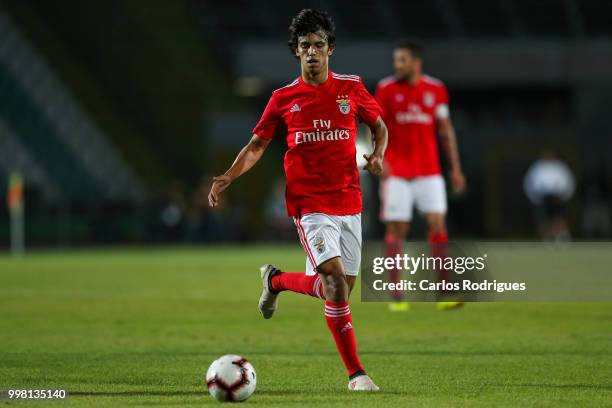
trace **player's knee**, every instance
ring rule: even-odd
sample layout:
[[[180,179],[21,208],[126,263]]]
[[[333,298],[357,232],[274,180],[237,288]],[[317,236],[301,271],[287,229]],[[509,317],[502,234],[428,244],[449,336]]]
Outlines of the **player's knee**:
[[[335,257],[331,258],[322,263],[318,265],[317,270],[320,273],[324,275],[337,276],[345,276],[344,269],[340,256]]]
[[[341,269],[335,268],[325,268],[319,270],[322,275],[323,273],[323,279],[326,284],[334,291],[346,285],[346,277]]]
[[[326,275],[325,278],[326,288],[330,293],[335,296],[339,294],[344,291],[347,286],[345,278],[343,276],[333,275]]]
[[[430,235],[435,234],[446,233],[446,226],[444,216],[440,215],[441,216],[433,216],[429,218],[428,219],[428,232]]]
[[[446,234],[446,228],[443,226],[445,225],[433,225],[428,228],[428,234],[429,236],[442,234]]]
[[[336,258],[320,265],[317,269],[322,276],[325,294],[327,299],[338,301],[342,301],[348,299],[348,287],[346,277],[341,262]]]
[[[408,234],[409,226],[409,224],[407,223],[401,223],[398,229],[398,231],[397,235],[399,239],[405,240]]]
[[[387,222],[386,232],[388,236],[394,239],[402,240],[406,238],[408,233],[408,223],[402,222]]]

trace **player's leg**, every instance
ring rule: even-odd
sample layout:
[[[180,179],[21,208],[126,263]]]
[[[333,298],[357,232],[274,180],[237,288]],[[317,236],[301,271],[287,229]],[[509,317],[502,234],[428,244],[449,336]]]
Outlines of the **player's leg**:
[[[322,284],[319,275],[310,275],[305,272],[284,272],[277,270],[272,273],[270,280],[270,287],[275,293],[279,293],[283,291],[289,291],[306,295],[322,299],[325,299],[322,289]]]
[[[358,354],[351,313],[348,300],[350,292],[349,285],[344,271],[344,267],[340,256],[323,262],[317,269],[323,283],[323,288],[326,299],[325,308],[326,323],[333,337],[340,355],[345,365],[349,378],[349,389],[360,391],[377,391],[378,387],[374,384],[363,368]]]
[[[409,231],[409,223],[412,217],[412,210],[414,201],[409,181],[395,177],[388,177],[381,185],[380,195],[381,199],[381,221],[385,223],[385,257],[394,257],[399,254],[403,254],[403,246]],[[396,302],[389,304],[390,310],[395,311],[403,311],[408,310],[409,304],[402,301],[402,295],[401,291],[393,291],[392,296]],[[393,268],[390,272],[390,282],[399,282],[400,278],[400,271]]]
[[[342,265],[344,268],[344,275],[348,285],[349,297],[353,288],[361,266],[362,240],[362,235],[361,214],[350,215],[338,217],[341,225],[340,246]],[[375,391],[379,389],[365,372],[356,373],[349,377],[349,389],[354,390],[366,390]]]
[[[439,175],[418,178],[412,182],[412,191],[414,195],[415,205],[418,210],[425,215],[425,219],[427,224],[427,238],[430,245],[431,256],[445,256],[445,245],[448,241],[445,218],[447,210],[447,204],[445,183],[443,178]]]
[[[351,294],[355,284],[356,278],[356,276],[346,276],[347,284],[349,288],[349,299]]]
[[[339,249],[335,246],[325,242],[332,242],[335,236],[339,236],[340,232],[339,228],[330,217],[323,214],[307,214],[301,217],[295,217],[294,220],[300,241],[306,254],[306,272],[284,272],[270,264],[263,265],[260,269],[263,289],[259,301],[259,309],[264,318],[268,319],[272,317],[278,306],[278,294],[283,291],[290,291],[318,298],[325,299],[320,278],[316,272],[316,267],[320,262],[340,255]]]
[[[278,270],[273,273],[270,279],[270,288],[275,292],[290,291],[318,298],[325,299],[320,278],[316,272],[317,265],[321,262],[340,255],[339,249],[332,243],[340,233],[340,227],[334,222],[332,218],[323,214],[307,214],[301,217],[295,217],[294,220],[300,241],[306,254],[306,272],[282,272]]]
[[[448,236],[446,224],[447,201],[445,184],[442,176],[435,176],[424,177],[415,181],[414,187],[415,199],[415,205],[424,215],[427,226],[427,237],[430,248],[430,256],[437,257],[445,258],[448,254]],[[461,307],[464,303],[455,301],[444,301],[437,304],[439,310],[447,310]],[[437,272],[438,281],[448,280],[448,272],[441,267]]]
[[[282,272],[271,264],[267,264],[260,267],[263,290],[259,300],[258,308],[265,319],[271,318],[278,307],[278,294],[283,291],[291,291],[322,299],[324,298],[320,277],[316,275],[311,276],[304,272]]]
[[[414,181],[413,187],[416,207],[424,214],[427,227],[427,237],[430,248],[430,255],[436,257],[444,257],[447,253],[448,236],[446,226],[446,219],[447,205],[446,190],[444,180],[440,175],[435,176],[424,177]],[[438,271],[438,280],[446,279],[446,271],[442,269]]]
[[[292,277],[300,274],[281,275],[281,271],[273,274],[270,279],[270,286],[276,287],[270,293],[276,289],[292,290],[304,293],[295,286],[295,280],[303,280],[309,277],[315,281],[317,273],[322,286],[322,297],[326,298],[325,310],[326,322],[332,334],[350,377],[349,386],[356,390],[374,390],[378,388],[365,373],[358,356],[352,324],[352,319],[348,303],[349,294],[355,279],[347,280],[341,258],[340,242],[341,230],[341,223],[339,217],[322,214],[307,214],[295,220],[301,242],[307,255],[308,260],[306,273],[296,279]]]
[[[427,213],[425,216],[428,232],[428,239],[430,247],[430,252],[431,256],[445,258],[448,254],[448,236],[446,226],[445,214],[439,213]],[[460,301],[452,300],[446,300],[437,302],[437,308],[440,310],[450,310],[462,307],[464,303]],[[440,282],[448,279],[448,273],[444,268],[437,270],[437,278]]]
[[[283,291],[290,291],[295,293],[299,293],[324,300],[326,299],[321,279],[319,275],[310,276],[305,273],[307,272],[283,272],[277,269],[271,277],[270,280],[271,283],[270,288],[273,293],[277,294]],[[355,284],[356,276],[347,276],[346,278],[349,289],[349,296],[352,291]],[[275,268],[270,264],[262,266],[262,269],[268,267]]]
[[[555,194],[547,194],[543,200],[543,205],[545,210],[546,218],[545,228],[543,230],[543,236],[545,241],[562,242],[568,242],[571,238],[570,231],[566,221],[565,212],[565,203],[559,195]]]
[[[430,212],[432,213],[425,213],[424,215],[427,227],[427,238],[430,245],[438,243],[448,243],[448,236],[446,226],[446,215],[443,213]],[[432,253],[435,252],[433,246],[431,247]]]
[[[340,255],[340,248],[333,242],[338,240],[340,235],[340,227],[333,217],[322,214],[306,214],[303,216],[294,218],[299,239],[306,254],[306,272],[283,272],[271,264],[264,265],[260,268],[263,288],[259,303],[259,309],[265,319],[271,318],[277,308],[278,302],[277,296],[280,292],[287,291],[303,294],[325,300],[321,279],[316,272],[317,264]]]
[[[339,217],[343,222],[341,229],[340,244],[340,249],[342,261],[345,269],[345,276],[349,292],[349,297],[353,290],[360,267],[361,259],[361,214],[356,215]]]
[[[404,243],[408,235],[410,223],[409,222],[399,221],[388,221],[385,226],[385,257],[394,258],[399,254],[403,254],[404,250]],[[391,282],[399,282],[401,278],[401,271],[395,268],[389,271]],[[402,303],[403,296],[401,291],[392,291],[392,296],[396,303]],[[407,307],[402,305],[395,305],[391,304],[391,309],[399,311],[400,310],[407,309]]]
[[[434,213],[425,213],[425,218],[427,226],[427,237],[430,248],[430,254],[434,257],[445,257],[447,253],[448,233],[447,235],[445,214],[432,212]],[[442,269],[443,270],[438,271],[438,280],[440,281],[447,278],[446,271]]]

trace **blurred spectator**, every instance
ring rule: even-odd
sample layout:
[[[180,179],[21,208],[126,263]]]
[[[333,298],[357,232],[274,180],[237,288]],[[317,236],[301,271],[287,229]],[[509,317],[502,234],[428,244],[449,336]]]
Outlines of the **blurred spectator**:
[[[177,180],[173,180],[169,184],[161,199],[158,211],[158,219],[160,227],[161,241],[177,241],[182,239],[184,235],[184,219],[186,206],[184,188],[183,183]]]
[[[584,178],[584,182],[583,197],[584,201],[582,219],[582,227],[585,237],[590,238],[609,238],[612,234],[612,224],[610,212],[611,192],[610,177],[602,163],[587,172]]]
[[[541,158],[532,164],[528,170],[524,180],[524,189],[527,196],[534,208],[534,212],[540,235],[544,240],[555,241],[566,241],[571,238],[566,219],[566,203],[572,198],[575,188],[575,182],[574,177],[568,165],[556,157],[552,151],[547,150],[542,153]]]

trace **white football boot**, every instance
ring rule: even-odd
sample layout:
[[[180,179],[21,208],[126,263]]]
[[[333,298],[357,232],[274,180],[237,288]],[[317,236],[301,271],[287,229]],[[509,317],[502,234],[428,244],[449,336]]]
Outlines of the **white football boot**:
[[[278,293],[274,293],[270,285],[270,278],[281,271],[276,268],[271,264],[267,264],[260,267],[263,290],[259,300],[259,309],[262,315],[266,319],[270,319],[273,315],[277,308],[277,299]]]
[[[375,384],[369,376],[365,374],[359,376],[349,380],[348,387],[349,391],[379,391],[379,387]]]

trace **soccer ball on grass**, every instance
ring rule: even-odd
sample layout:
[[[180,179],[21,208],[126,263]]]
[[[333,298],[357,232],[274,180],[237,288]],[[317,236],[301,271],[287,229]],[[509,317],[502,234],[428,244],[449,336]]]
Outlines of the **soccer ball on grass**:
[[[210,366],[206,374],[206,382],[207,388],[212,397],[219,401],[241,402],[249,398],[255,390],[256,386],[256,373],[254,368],[249,361],[243,357],[236,355],[224,355],[213,362]]]

